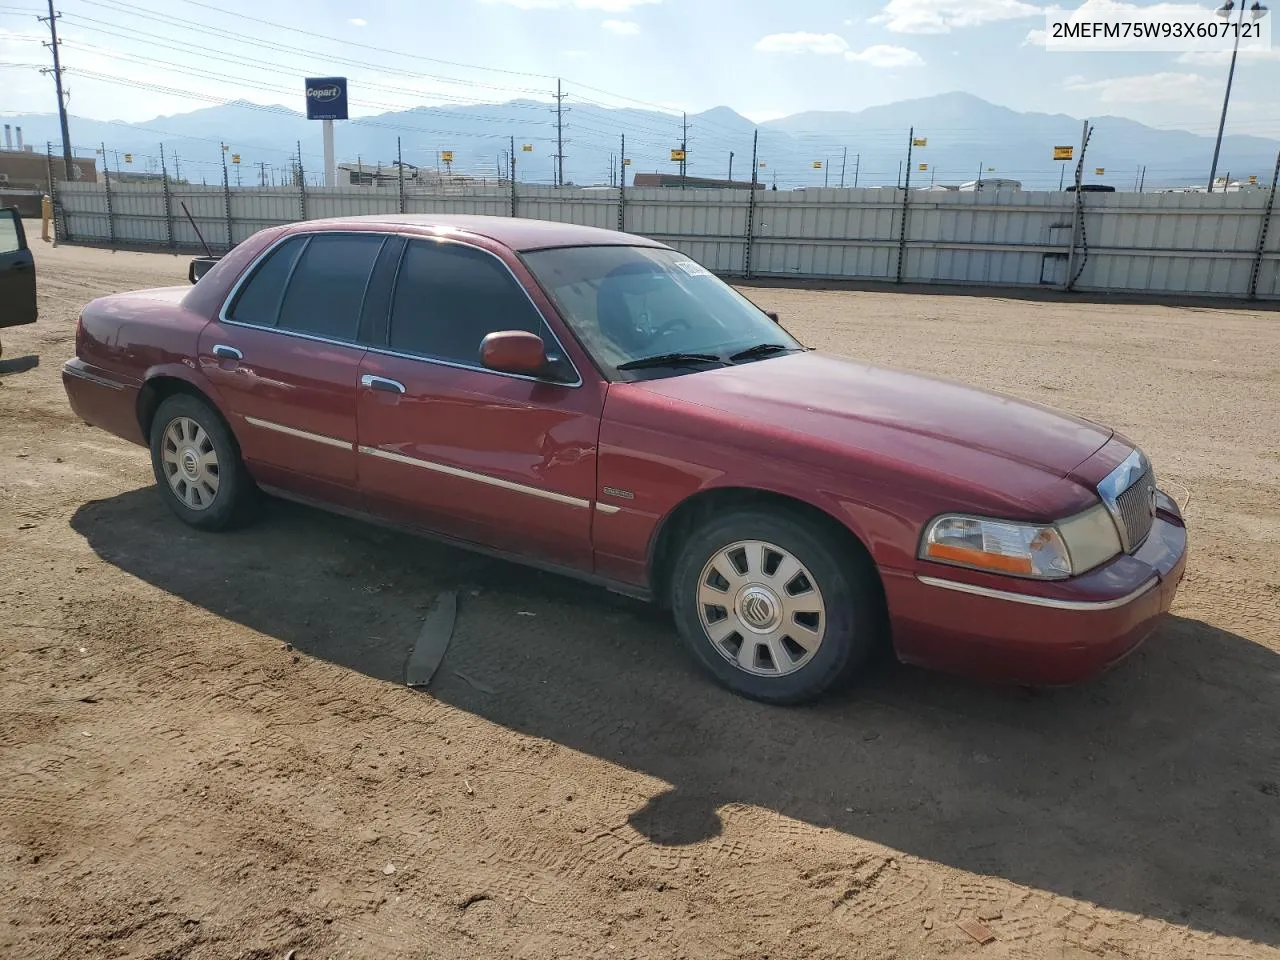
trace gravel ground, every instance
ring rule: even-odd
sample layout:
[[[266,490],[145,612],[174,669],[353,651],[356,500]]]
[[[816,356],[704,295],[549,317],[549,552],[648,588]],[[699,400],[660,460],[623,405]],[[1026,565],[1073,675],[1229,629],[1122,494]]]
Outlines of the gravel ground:
[[[747,291],[811,345],[871,361],[942,373],[1105,420],[1143,444],[1189,517],[1193,554],[1173,615],[1137,654],[1097,682],[1037,694],[978,685],[885,664],[846,695],[815,708],[782,710],[745,702],[709,685],[677,646],[672,626],[648,608],[581,585],[287,504],[273,504],[253,528],[205,536],[179,525],[154,493],[147,453],[74,420],[59,381],[79,306],[104,292],[184,282],[186,258],[40,245],[41,322],[5,332],[0,404],[0,956],[18,958],[386,958],[1074,958],[1280,957],[1280,313],[1248,310],[1029,301],[991,297],[755,288]],[[449,654],[428,695],[400,684],[420,620],[440,589],[459,590],[459,622]],[[982,946],[957,924],[979,919],[996,939]]]

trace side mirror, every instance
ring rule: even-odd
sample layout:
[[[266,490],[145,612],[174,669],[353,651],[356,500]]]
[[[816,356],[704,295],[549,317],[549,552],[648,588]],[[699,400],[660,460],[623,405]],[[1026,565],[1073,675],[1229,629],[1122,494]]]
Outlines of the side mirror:
[[[485,336],[480,345],[480,358],[483,366],[498,372],[535,376],[547,373],[548,359],[542,339],[533,333],[512,330],[493,332]]]
[[[775,311],[765,311],[765,315],[772,321],[776,324],[780,325],[780,321],[779,314]]]

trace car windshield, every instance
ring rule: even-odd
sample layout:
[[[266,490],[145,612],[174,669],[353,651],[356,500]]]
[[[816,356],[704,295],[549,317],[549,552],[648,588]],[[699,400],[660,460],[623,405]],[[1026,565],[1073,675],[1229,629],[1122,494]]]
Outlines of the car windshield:
[[[623,378],[687,373],[729,363],[748,362],[804,348],[755,305],[689,257],[669,249],[625,246],[584,246],[528,252],[522,256],[582,343],[608,374]]]

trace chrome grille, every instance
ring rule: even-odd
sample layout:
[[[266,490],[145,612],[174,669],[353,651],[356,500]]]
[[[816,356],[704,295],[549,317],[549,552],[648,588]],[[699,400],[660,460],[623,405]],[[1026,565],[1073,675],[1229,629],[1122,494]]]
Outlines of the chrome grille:
[[[1116,510],[1119,522],[1123,524],[1126,543],[1130,553],[1136,550],[1145,540],[1149,534],[1154,520],[1154,513],[1152,509],[1153,492],[1156,486],[1154,472],[1150,467],[1140,475],[1136,481],[1116,496]]]

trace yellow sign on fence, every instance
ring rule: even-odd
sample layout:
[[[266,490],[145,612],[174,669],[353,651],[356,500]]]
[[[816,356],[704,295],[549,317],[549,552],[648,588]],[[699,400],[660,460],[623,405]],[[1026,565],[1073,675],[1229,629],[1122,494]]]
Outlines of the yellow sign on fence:
[[[241,164],[241,158],[239,154],[232,154],[231,161],[234,164]]]
[[[919,171],[928,171],[928,163],[921,163],[917,166]]]
[[[823,161],[813,161],[812,166],[815,169],[823,169]]]
[[[125,163],[132,163],[132,154],[127,152],[124,156]]]
[[[1255,185],[1258,183],[1258,179],[1256,175],[1252,175],[1248,178],[1250,185]]]
[[[630,158],[624,158],[623,163],[624,166],[630,166],[632,162]]]
[[[1075,149],[1071,146],[1053,146],[1053,161],[1069,161],[1073,159]]]
[[[1101,167],[1095,167],[1095,174],[1100,176],[1105,174],[1105,168]]]
[[[673,162],[681,162],[686,160],[686,151],[679,149],[672,149],[670,152],[670,160]]]
[[[533,144],[523,144],[522,147],[522,152],[533,152]]]

